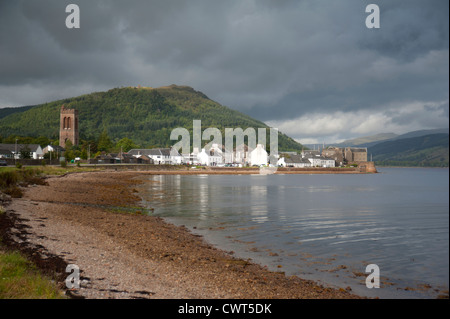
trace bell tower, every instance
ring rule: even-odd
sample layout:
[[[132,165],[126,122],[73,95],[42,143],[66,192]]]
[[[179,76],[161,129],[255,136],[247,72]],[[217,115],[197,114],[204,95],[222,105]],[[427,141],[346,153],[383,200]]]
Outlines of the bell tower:
[[[78,110],[72,109],[66,109],[62,104],[60,112],[60,128],[59,141],[59,145],[64,148],[66,147],[66,143],[69,139],[73,145],[79,145],[79,139],[78,116]]]

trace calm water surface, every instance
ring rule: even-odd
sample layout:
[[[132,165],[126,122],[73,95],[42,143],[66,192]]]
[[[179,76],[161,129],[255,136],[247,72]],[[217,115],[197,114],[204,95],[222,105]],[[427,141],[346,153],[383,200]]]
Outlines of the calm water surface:
[[[154,213],[177,225],[185,225],[219,248],[235,252],[236,256],[251,259],[274,270],[318,281],[325,285],[345,288],[350,286],[352,291],[361,295],[384,298],[433,298],[442,293],[448,293],[449,269],[449,169],[427,168],[379,168],[379,174],[276,175],[165,175],[144,177],[147,182],[139,190],[145,204],[154,209]],[[381,288],[368,289],[365,284],[366,275],[365,268],[368,264],[377,264],[380,268]]]

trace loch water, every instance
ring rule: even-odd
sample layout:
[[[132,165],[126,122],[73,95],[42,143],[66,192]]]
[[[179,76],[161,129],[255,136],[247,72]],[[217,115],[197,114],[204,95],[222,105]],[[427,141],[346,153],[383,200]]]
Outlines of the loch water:
[[[385,298],[435,298],[448,293],[449,271],[449,168],[378,168],[378,174],[310,174],[240,175],[164,175],[142,176],[145,181],[138,190],[144,204],[153,209],[151,213],[177,225],[184,225],[196,233],[203,235],[208,242],[241,258],[250,259],[275,271],[279,271],[317,281],[325,286],[344,288],[363,296]],[[366,288],[366,267],[369,263],[377,265],[380,271],[380,288]]]

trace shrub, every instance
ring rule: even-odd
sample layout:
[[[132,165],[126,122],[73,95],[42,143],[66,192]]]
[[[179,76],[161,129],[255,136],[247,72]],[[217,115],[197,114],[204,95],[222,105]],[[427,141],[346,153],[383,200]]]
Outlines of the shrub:
[[[0,172],[0,188],[6,188],[17,183],[18,179],[18,174],[14,171],[2,171],[4,172]]]
[[[0,172],[0,191],[14,198],[19,198],[23,195],[21,190],[19,186],[26,186],[30,184],[45,185],[48,183],[40,177],[41,171],[36,169],[24,169],[22,170],[16,170],[6,171]]]

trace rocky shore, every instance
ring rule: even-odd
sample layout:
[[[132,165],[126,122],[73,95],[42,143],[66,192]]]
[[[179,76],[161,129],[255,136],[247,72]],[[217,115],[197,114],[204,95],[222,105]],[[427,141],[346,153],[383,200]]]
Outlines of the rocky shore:
[[[262,266],[233,257],[232,253],[216,249],[184,227],[178,227],[168,223],[158,217],[146,215],[138,205],[140,199],[136,196],[134,187],[140,181],[134,177],[144,174],[153,174],[157,172],[111,171],[69,174],[64,176],[47,178],[47,184],[26,187],[23,198],[13,199],[2,219],[4,242],[26,251],[41,261],[41,266],[59,274],[62,289],[64,288],[65,268],[67,264],[76,264],[81,272],[81,288],[69,292],[71,296],[94,299],[115,298],[187,298],[191,299],[208,298],[262,298],[280,298],[284,299],[299,298],[360,298],[349,291],[324,287],[314,282],[296,277],[287,277],[281,272],[271,272]]]

